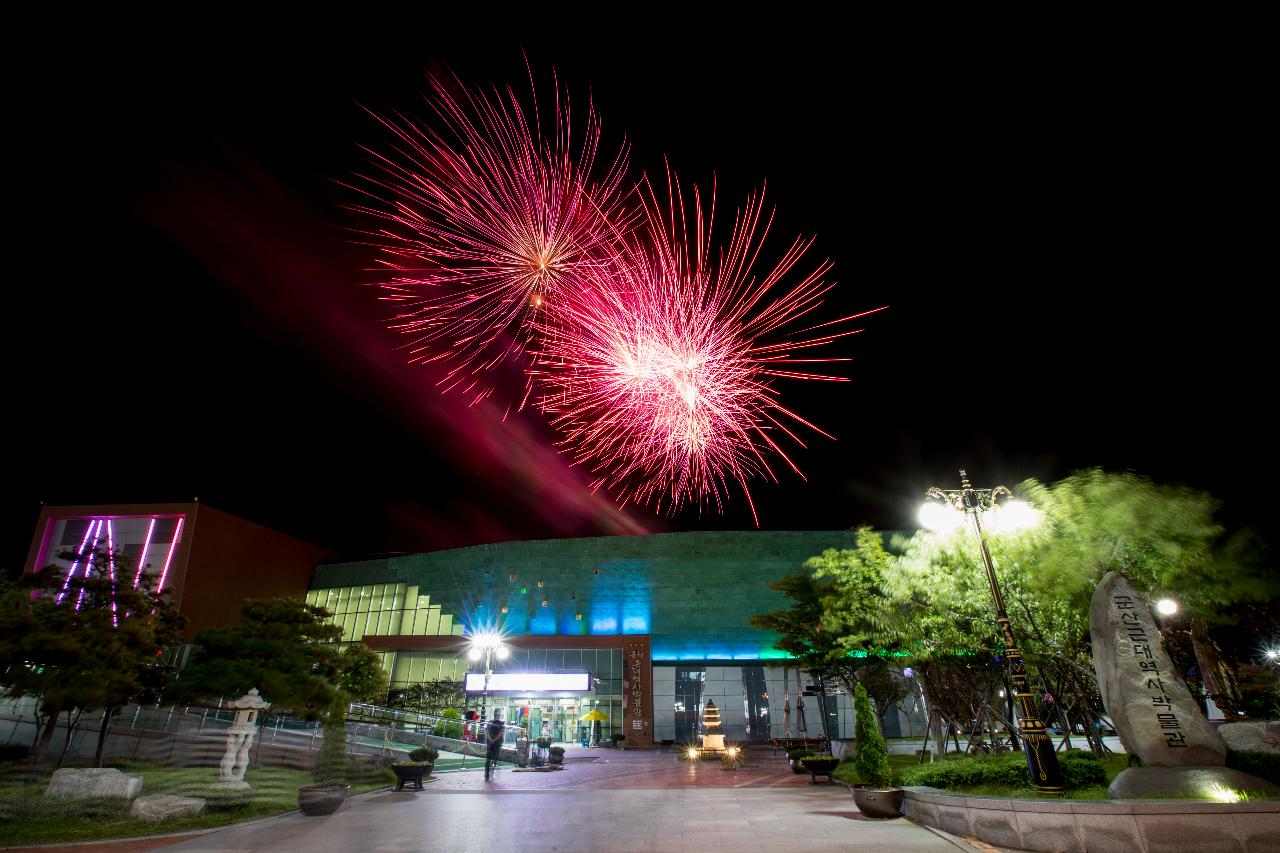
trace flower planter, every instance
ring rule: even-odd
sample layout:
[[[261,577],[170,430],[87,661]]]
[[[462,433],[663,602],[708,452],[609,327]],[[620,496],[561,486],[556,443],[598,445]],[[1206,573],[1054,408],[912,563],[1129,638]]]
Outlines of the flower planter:
[[[832,757],[821,757],[801,759],[804,770],[811,774],[811,783],[816,784],[818,776],[826,776],[829,782],[834,782],[831,774],[839,764],[839,759]]]
[[[299,807],[303,814],[310,816],[318,816],[332,814],[342,805],[346,798],[350,787],[349,785],[313,785],[300,788],[298,792]]]
[[[883,789],[860,786],[853,786],[850,791],[859,810],[864,816],[883,819],[900,817],[901,813],[901,807],[904,797],[904,792],[901,788]]]
[[[789,763],[793,772],[798,775],[807,771],[805,769],[802,765],[800,759],[791,759]]]
[[[422,779],[433,771],[434,763],[419,765],[393,764],[391,768],[397,779],[397,784],[394,790],[399,791],[404,789],[407,784],[412,784],[415,790],[423,790]]]

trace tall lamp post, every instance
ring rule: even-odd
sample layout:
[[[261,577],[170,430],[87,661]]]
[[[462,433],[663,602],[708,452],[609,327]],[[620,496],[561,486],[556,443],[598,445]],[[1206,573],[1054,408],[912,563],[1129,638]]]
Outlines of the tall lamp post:
[[[1018,733],[1021,737],[1031,775],[1039,792],[1046,794],[1063,794],[1064,782],[1051,738],[1037,711],[1027,678],[1024,660],[1015,640],[984,535],[980,515],[994,507],[996,499],[1002,495],[1011,497],[1011,492],[1005,485],[985,490],[973,489],[963,468],[960,472],[962,487],[958,490],[946,490],[931,486],[926,495],[963,514],[974,530],[996,610],[996,621],[1001,631],[1012,685],[1018,706]],[[946,511],[938,503],[930,503],[921,509],[922,522],[931,508]]]
[[[485,670],[480,718],[482,726],[487,723],[487,698],[492,670],[492,659],[496,656],[498,660],[505,660],[509,655],[509,649],[503,642],[499,634],[492,632],[480,632],[472,636],[469,657],[473,662],[477,662],[483,657]]]

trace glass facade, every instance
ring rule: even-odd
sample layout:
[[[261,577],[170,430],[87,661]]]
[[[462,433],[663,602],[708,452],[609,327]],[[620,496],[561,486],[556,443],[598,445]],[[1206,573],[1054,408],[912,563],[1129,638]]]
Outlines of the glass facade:
[[[418,586],[401,582],[309,590],[306,597],[307,604],[323,607],[333,614],[329,622],[343,628],[342,643],[359,642],[365,635],[462,636],[464,626],[437,604],[432,604],[430,595],[420,594]]]

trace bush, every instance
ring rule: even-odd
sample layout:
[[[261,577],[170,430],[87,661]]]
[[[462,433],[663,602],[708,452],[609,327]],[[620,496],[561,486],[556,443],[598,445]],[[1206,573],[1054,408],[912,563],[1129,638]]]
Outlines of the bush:
[[[1280,754],[1274,753],[1254,751],[1228,751],[1227,766],[1245,773],[1262,778],[1274,784],[1280,785]]]
[[[1064,786],[1068,791],[1091,786],[1108,784],[1107,774],[1098,756],[1091,752],[1073,750],[1058,756],[1064,779]]]
[[[564,747],[558,746],[551,746],[549,749],[549,754],[555,756],[563,756],[565,752]]]
[[[859,777],[869,786],[883,788],[892,786],[896,783],[895,774],[889,762],[886,744],[877,726],[875,714],[865,688],[860,682],[855,688],[855,738],[856,752],[854,760],[854,767]]]
[[[408,756],[411,761],[418,762],[432,762],[436,761],[439,755],[439,750],[433,746],[427,745],[415,749],[409,752]]]
[[[0,762],[13,761],[20,761],[29,757],[30,748],[26,744],[10,742],[0,743]]]
[[[786,750],[786,753],[789,759],[793,759],[802,754],[811,755],[813,754],[809,748],[804,746],[795,746]]]
[[[611,735],[611,739],[614,741],[615,745],[627,739],[625,733],[620,732],[616,732]]]
[[[908,785],[922,785],[951,790],[987,785],[1030,789],[1034,787],[1024,754],[1020,752],[990,757],[970,757],[951,759],[932,764],[909,767],[902,772],[903,782]],[[1059,755],[1059,763],[1063,772],[1065,789],[1071,790],[1097,785],[1107,785],[1106,770],[1094,754],[1073,751]]]
[[[462,735],[461,712],[454,708],[446,708],[441,715],[449,721],[437,723],[435,727],[435,734],[440,737],[456,739],[460,739]],[[455,720],[460,722],[453,722]]]

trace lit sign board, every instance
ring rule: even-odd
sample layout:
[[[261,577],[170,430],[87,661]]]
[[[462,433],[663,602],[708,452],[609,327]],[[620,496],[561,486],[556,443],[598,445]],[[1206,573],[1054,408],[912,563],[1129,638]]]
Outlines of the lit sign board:
[[[591,689],[589,673],[583,672],[559,673],[531,673],[505,672],[490,674],[488,687],[489,691],[535,692],[540,691],[587,691]],[[480,693],[484,691],[485,674],[468,672],[465,679],[465,691],[469,693]]]

